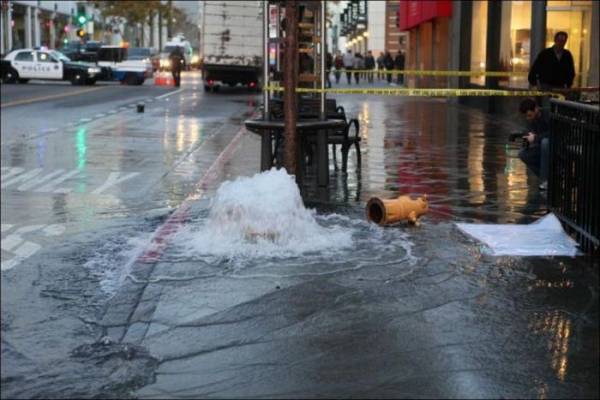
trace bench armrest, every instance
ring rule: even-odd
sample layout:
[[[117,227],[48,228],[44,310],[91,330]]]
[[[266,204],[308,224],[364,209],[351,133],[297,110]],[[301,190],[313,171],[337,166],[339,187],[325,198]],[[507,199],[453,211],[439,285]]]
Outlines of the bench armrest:
[[[360,127],[358,119],[354,118],[348,122],[348,128],[347,132],[349,133],[351,126],[354,126],[355,130],[355,138],[360,139]]]

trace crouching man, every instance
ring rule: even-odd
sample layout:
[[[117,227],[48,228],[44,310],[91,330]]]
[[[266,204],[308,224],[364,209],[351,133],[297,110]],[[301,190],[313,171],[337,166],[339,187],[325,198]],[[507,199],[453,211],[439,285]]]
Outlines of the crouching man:
[[[550,122],[549,115],[546,110],[539,107],[533,99],[527,98],[520,103],[519,112],[525,116],[527,123],[527,134],[523,137],[528,141],[529,145],[521,149],[519,153],[519,157],[531,170],[534,174],[540,178],[540,190],[547,190],[547,182],[549,170],[549,144]]]

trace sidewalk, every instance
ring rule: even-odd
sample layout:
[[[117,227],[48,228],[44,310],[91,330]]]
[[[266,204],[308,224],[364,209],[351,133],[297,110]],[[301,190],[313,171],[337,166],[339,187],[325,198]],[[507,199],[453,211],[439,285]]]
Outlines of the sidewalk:
[[[310,186],[304,203],[317,209],[321,223],[330,223],[327,214],[342,214],[334,223],[353,234],[354,248],[329,252],[286,258],[261,257],[242,260],[186,254],[171,241],[155,259],[133,263],[131,275],[109,306],[101,323],[111,339],[144,347],[158,360],[154,383],[135,391],[136,398],[280,397],[598,397],[598,261],[588,259],[491,257],[454,227],[453,222],[529,223],[546,213],[544,198],[537,188],[538,182],[517,158],[518,147],[507,143],[507,134],[516,128],[515,121],[502,120],[462,106],[448,105],[445,99],[336,95],[348,116],[360,118],[362,135],[362,169],[356,173],[354,149],[350,151],[348,176],[332,170],[328,201],[310,198]],[[258,173],[260,146],[258,137],[247,132],[204,187],[203,199],[190,201],[186,224],[204,224],[214,191],[223,180]],[[419,227],[374,228],[365,222],[364,207],[370,196],[394,197],[400,194],[428,195],[431,210]]]

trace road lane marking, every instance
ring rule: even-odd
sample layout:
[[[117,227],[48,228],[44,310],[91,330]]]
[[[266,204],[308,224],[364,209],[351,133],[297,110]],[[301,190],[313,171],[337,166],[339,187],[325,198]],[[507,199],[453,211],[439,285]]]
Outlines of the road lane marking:
[[[1,224],[0,227],[0,232],[4,232],[9,230],[14,226],[11,224]]]
[[[99,87],[84,89],[78,91],[53,95],[45,96],[34,98],[17,101],[5,103],[0,103],[0,108],[10,107],[13,106],[27,104],[35,102],[65,97],[72,96],[99,90],[107,88],[108,86]]]
[[[25,240],[22,235],[38,231],[40,231],[46,236],[58,236],[65,232],[66,228],[63,224],[57,224],[43,225],[38,224],[34,225],[23,226],[19,228],[12,234],[8,235],[0,241],[0,248],[4,251],[12,253],[13,257],[8,260],[2,260],[0,264],[0,271],[6,271],[13,268],[40,250],[42,246],[34,242]],[[2,224],[2,232],[9,230],[14,225]]]
[[[72,177],[78,174],[80,170],[76,169],[66,173],[63,175],[49,182],[43,186],[34,190],[36,192],[45,192],[64,193],[68,193],[73,190],[69,188],[56,188],[59,184]]]
[[[180,92],[183,91],[183,88],[181,88],[179,89],[165,94],[155,97],[156,101],[157,100],[167,97]]]
[[[4,182],[5,180],[19,174],[24,171],[24,168],[18,167],[2,167],[1,170],[1,178]],[[9,171],[7,172],[5,174],[5,171]]]
[[[34,187],[42,184],[49,180],[53,179],[64,172],[64,170],[60,169],[58,170],[53,172],[47,175],[39,177],[36,177],[19,186],[16,190],[22,191],[26,191]]]
[[[4,189],[5,188],[13,184],[21,182],[25,182],[29,180],[30,179],[34,178],[42,172],[42,168],[37,168],[23,174],[17,176],[8,180],[2,180],[4,181],[0,184],[0,188]]]
[[[105,183],[103,185],[91,192],[93,194],[99,194],[101,193],[110,187],[123,182],[132,178],[140,174],[139,172],[133,172],[119,178],[120,172],[111,172]]]
[[[10,251],[15,247],[17,246],[23,241],[21,237],[17,235],[9,235],[1,241],[0,248],[5,251]]]
[[[67,171],[63,169],[53,170],[49,172],[45,171],[41,168],[36,168],[29,171],[19,167],[2,167],[1,183],[0,187],[3,189],[13,186],[17,186],[15,190],[23,192],[28,191],[34,192],[57,193],[70,193],[74,189],[67,187],[57,187],[62,183],[72,178],[81,173],[79,169]],[[90,193],[96,195],[101,194],[116,185],[129,180],[141,174],[140,172],[110,172],[104,182],[98,187]]]
[[[15,256],[9,260],[0,262],[0,270],[5,271],[13,268],[26,259],[30,257],[42,248],[40,245],[30,241],[26,241],[21,245],[14,251]]]

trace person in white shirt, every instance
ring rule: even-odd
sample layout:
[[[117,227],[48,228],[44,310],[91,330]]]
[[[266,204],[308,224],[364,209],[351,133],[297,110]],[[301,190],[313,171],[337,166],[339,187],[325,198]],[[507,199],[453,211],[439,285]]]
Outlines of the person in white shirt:
[[[355,55],[354,69],[357,70],[364,70],[364,59],[361,54],[357,52]],[[359,83],[359,78],[361,74],[360,72],[354,72],[355,83],[358,85]]]
[[[347,83],[351,85],[351,72],[354,66],[355,62],[355,56],[353,55],[351,50],[349,49],[346,54],[344,54],[343,58],[343,62],[344,68],[346,72]]]

